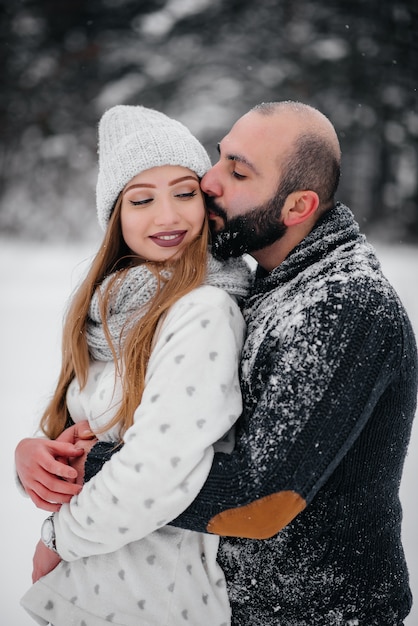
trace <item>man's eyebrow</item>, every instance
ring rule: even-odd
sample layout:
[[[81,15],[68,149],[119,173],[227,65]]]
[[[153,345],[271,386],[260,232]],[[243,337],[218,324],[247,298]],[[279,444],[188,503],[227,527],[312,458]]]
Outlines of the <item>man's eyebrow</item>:
[[[228,160],[233,161],[244,164],[245,165],[252,171],[256,174],[260,174],[259,173],[257,169],[252,162],[242,155],[236,154],[226,154],[225,157]],[[218,153],[221,154],[221,150],[220,143],[218,143],[217,146]]]

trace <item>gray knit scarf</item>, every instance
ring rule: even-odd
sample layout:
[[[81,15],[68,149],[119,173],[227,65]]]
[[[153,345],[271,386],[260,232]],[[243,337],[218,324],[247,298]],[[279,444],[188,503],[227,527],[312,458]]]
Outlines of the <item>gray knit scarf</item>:
[[[147,311],[147,305],[156,292],[158,285],[158,279],[146,265],[140,265],[128,269],[120,278],[116,278],[111,290],[107,315],[107,324],[116,354],[119,358],[119,347],[125,338],[128,331]],[[221,262],[208,255],[207,272],[204,284],[213,286],[223,289],[239,300],[245,298],[249,290],[251,278],[251,273],[247,264],[241,259],[231,259]],[[86,332],[90,355],[94,360],[103,361],[113,361],[113,355],[105,335],[100,310],[100,300],[106,291],[110,281],[114,280],[115,274],[110,274],[95,291],[90,304]],[[161,274],[163,278],[169,279],[171,273],[167,270],[163,270]]]

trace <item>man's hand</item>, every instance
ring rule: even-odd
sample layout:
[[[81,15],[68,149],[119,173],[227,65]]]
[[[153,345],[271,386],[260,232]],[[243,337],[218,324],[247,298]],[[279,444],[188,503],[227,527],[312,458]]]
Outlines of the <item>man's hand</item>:
[[[77,474],[76,478],[71,481],[79,485],[84,485],[84,468],[87,455],[90,450],[98,440],[91,430],[87,420],[83,420],[68,428],[57,438],[57,441],[66,441],[75,445],[79,453],[78,456],[68,458],[67,462],[69,466],[76,470]],[[65,459],[59,459],[64,462],[65,462]]]
[[[73,496],[78,494],[81,490],[79,482],[83,480],[83,474],[79,476],[81,469],[68,465],[73,460],[87,455],[83,447],[92,447],[96,441],[94,434],[90,430],[87,421],[83,421],[65,430],[55,441],[39,438],[32,438],[24,439],[17,445],[15,455],[16,469],[20,480],[25,490],[37,507],[51,512],[58,511],[63,503],[69,502]]]
[[[70,466],[77,471],[77,477],[75,483],[78,485],[84,485],[84,477],[85,463],[88,453],[91,449],[97,442],[97,438],[93,438],[88,440],[80,440],[75,444],[78,449],[83,451],[83,454],[78,457],[72,458],[69,461]]]
[[[44,576],[53,570],[61,562],[61,558],[58,554],[51,550],[40,540],[37,545],[33,559],[33,563],[32,582],[35,583],[43,576]]]

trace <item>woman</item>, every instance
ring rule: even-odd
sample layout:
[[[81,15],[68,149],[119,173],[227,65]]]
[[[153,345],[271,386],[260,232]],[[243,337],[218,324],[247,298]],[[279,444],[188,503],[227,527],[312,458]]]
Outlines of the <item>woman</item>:
[[[105,113],[99,125],[99,171],[97,189],[98,222],[106,229],[104,240],[88,274],[72,300],[64,328],[62,368],[56,391],[42,418],[41,427],[49,439],[66,438],[65,427],[74,422],[80,427],[86,418],[99,441],[121,441],[124,445],[69,503],[51,507],[56,513],[46,520],[34,560],[34,584],[21,602],[39,624],[94,626],[115,623],[125,626],[195,624],[214,626],[231,623],[224,577],[215,560],[219,538],[165,526],[190,504],[202,486],[210,468],[215,446],[227,451],[232,448],[231,426],[241,412],[238,365],[245,328],[237,301],[248,292],[249,270],[241,260],[221,264],[208,254],[208,225],[199,180],[211,165],[205,150],[183,125],[145,107],[117,106]],[[22,467],[31,449],[38,460],[40,448],[49,446],[48,440],[31,439],[16,448],[17,469],[23,485],[30,493]]]

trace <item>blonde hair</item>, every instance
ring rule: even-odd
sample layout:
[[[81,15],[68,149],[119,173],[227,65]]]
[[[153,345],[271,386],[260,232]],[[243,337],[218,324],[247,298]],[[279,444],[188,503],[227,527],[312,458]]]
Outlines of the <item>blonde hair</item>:
[[[118,279],[133,265],[145,263],[157,276],[159,286],[146,313],[133,326],[128,332],[120,353],[122,376],[122,400],[116,414],[106,428],[119,424],[121,437],[132,424],[134,413],[140,402],[144,388],[146,370],[151,351],[153,338],[159,321],[172,305],[185,295],[203,283],[206,273],[206,264],[209,239],[209,229],[206,214],[200,235],[184,249],[182,255],[174,261],[152,263],[133,256],[123,240],[120,221],[121,197],[117,201],[102,243],[85,278],[74,294],[65,318],[62,341],[62,365],[55,391],[41,419],[41,430],[51,439],[56,439],[71,422],[66,403],[66,393],[71,382],[76,376],[81,389],[86,385],[90,362],[89,351],[85,332],[91,298],[106,276],[117,271]],[[106,313],[113,281],[111,280],[101,301],[101,313],[106,334],[116,362],[116,355],[106,323]],[[170,267],[170,280],[161,279],[160,270]]]

